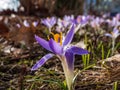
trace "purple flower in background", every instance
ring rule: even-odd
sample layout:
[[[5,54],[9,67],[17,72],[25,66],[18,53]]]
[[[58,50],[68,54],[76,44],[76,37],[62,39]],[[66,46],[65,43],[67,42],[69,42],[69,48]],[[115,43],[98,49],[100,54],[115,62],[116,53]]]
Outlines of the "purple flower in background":
[[[77,15],[77,18],[71,20],[72,24],[76,25],[75,26],[75,34],[81,27],[85,26],[88,22],[87,18],[88,17],[84,16],[79,15],[78,17]]]
[[[30,27],[30,25],[27,20],[24,20],[23,25],[26,27]]]
[[[110,17],[110,13],[106,13],[101,16],[104,18],[104,19]]]
[[[74,20],[74,16],[72,15],[70,16],[66,15],[62,18],[64,19],[60,19],[60,17],[57,22],[57,24],[56,31],[60,32],[65,30],[65,28],[69,28],[73,23],[72,21]]]
[[[92,15],[87,15],[86,17],[88,21],[90,21],[94,19],[95,17]]]
[[[120,25],[120,22],[117,17],[113,17],[112,20],[111,20],[108,21],[107,19],[109,26],[116,27]]]
[[[57,19],[55,17],[51,17],[51,18],[42,19],[41,22],[43,24],[48,27],[50,32],[51,32],[51,28],[56,24]]]
[[[70,21],[74,19],[74,15],[69,15],[71,16],[65,15],[63,18],[64,21]]]
[[[118,29],[116,28],[114,28],[112,33],[110,34],[111,33],[106,33],[105,36],[108,36],[114,39],[116,39],[120,34]]]
[[[18,22],[16,25],[19,29],[21,26]]]
[[[97,17],[93,19],[90,23],[90,25],[94,28],[99,28],[102,22],[103,24],[104,20],[105,19]]]
[[[38,21],[34,21],[33,23],[32,21],[32,24],[35,28],[37,26],[39,22]]]
[[[110,34],[111,33],[106,33],[105,36],[108,36],[112,38],[112,55],[113,55],[115,48],[115,42],[116,38],[120,35],[119,30],[116,28],[114,28],[112,33]]]
[[[76,21],[77,23],[82,25],[86,25],[88,21],[88,18],[85,16],[81,16],[79,15],[76,19]]]
[[[59,18],[57,22],[57,26],[60,28],[66,28],[69,24],[69,22],[67,22]]]
[[[66,27],[72,24],[74,23],[72,22],[74,19],[74,15],[70,15],[70,16],[65,15],[63,18],[63,24],[65,25],[66,23]]]
[[[61,27],[65,28],[69,26],[70,25],[70,21],[67,21],[60,19],[59,18],[57,23],[60,28],[63,28]]]
[[[88,54],[88,51],[81,48],[76,47],[74,46],[70,46],[70,44],[73,38],[74,34],[74,26],[73,24],[70,30],[67,34],[64,40],[63,41],[62,33],[58,34],[53,34],[52,32],[52,34],[54,38],[53,40],[51,37],[49,41],[47,41],[37,36],[35,36],[35,38],[40,45],[51,52],[53,52],[48,54],[47,54],[40,59],[32,68],[31,70],[36,70],[44,64],[47,60],[56,55],[60,60],[61,60],[62,64],[66,79],[68,87],[69,90],[71,90],[74,76],[74,55],[77,54],[79,55]]]
[[[117,20],[120,20],[120,14],[119,12],[116,16]]]

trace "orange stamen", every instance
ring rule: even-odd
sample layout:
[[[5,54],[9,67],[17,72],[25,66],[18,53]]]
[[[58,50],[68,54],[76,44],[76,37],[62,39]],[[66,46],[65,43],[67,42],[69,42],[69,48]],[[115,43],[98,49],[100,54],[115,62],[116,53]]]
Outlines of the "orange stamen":
[[[60,35],[59,34],[55,34],[54,36],[54,40],[58,43],[60,40]]]
[[[51,36],[52,35],[54,40],[56,41],[54,42],[60,43],[61,46],[62,44],[62,32],[59,33],[61,34],[55,34],[51,32]],[[50,37],[48,35],[48,40],[50,40]]]
[[[60,32],[60,45],[62,45],[62,32]]]

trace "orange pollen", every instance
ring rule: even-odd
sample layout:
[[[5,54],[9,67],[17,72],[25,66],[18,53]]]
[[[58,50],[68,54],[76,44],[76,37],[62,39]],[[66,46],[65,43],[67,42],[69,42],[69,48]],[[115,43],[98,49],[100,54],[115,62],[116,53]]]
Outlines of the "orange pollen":
[[[59,35],[58,33],[56,34],[55,34],[51,32],[51,36],[52,35],[54,40],[56,41],[54,42],[60,43],[61,46],[62,44],[62,33],[61,31]],[[50,39],[49,35],[48,38],[49,39]]]

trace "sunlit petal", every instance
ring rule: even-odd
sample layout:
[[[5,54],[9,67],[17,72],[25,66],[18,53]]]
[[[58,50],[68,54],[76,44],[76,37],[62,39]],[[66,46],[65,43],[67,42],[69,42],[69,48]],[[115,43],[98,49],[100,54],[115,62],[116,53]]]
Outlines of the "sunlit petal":
[[[35,28],[38,24],[38,21],[35,21],[32,23]]]
[[[118,29],[116,28],[113,29],[114,38],[117,38],[120,34]]]
[[[74,34],[74,25],[72,25],[71,29],[67,34],[63,43],[63,46],[70,44],[73,38]]]
[[[116,28],[114,28],[113,31],[114,34],[118,34],[119,32],[120,31]]]
[[[107,33],[104,35],[112,38],[112,35],[108,33]]]
[[[28,20],[24,20],[23,24],[25,25],[23,26],[30,27],[29,23],[26,21]]]

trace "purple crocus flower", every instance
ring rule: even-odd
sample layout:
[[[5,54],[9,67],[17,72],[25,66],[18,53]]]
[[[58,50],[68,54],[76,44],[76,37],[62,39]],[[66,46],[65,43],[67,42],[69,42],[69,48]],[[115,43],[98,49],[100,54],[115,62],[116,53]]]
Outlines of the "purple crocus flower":
[[[77,18],[71,20],[72,22],[75,26],[75,32],[77,32],[81,27],[85,26],[88,22],[88,20],[86,16],[82,16],[81,15],[77,16]]]
[[[114,28],[112,33],[110,34],[111,33],[106,33],[105,36],[108,36],[114,39],[116,39],[120,34],[118,29],[116,28]]]
[[[18,23],[15,25],[19,28],[23,25],[23,26],[28,27],[30,27],[30,25],[27,20],[24,20],[22,25],[20,24]]]
[[[76,19],[77,23],[82,25],[86,25],[88,21],[86,16],[81,16],[79,15]]]
[[[65,28],[69,26],[70,25],[70,21],[65,21],[64,19],[62,20],[63,19],[58,19],[58,22],[57,23],[59,27],[64,27]]]
[[[108,36],[112,38],[112,55],[113,55],[115,48],[115,42],[116,38],[120,35],[119,30],[115,27],[113,30],[112,34],[108,33],[105,34],[105,36]]]
[[[88,54],[88,51],[81,48],[76,47],[74,46],[70,46],[70,44],[73,38],[74,34],[74,26],[73,24],[70,30],[67,34],[65,38],[64,39],[63,41],[62,33],[60,34],[53,34],[54,39],[50,38],[50,39],[51,40],[47,41],[37,36],[35,36],[35,38],[40,45],[51,52],[53,52],[48,54],[47,54],[40,59],[32,68],[31,70],[34,71],[32,70],[36,70],[43,65],[46,61],[54,56],[57,56],[61,61],[65,75],[68,87],[69,90],[72,90],[72,86],[74,75],[74,55],[77,54],[79,55]]]
[[[110,25],[108,26],[116,27],[120,25],[120,22],[117,17],[113,17],[111,21],[107,23]]]
[[[70,21],[74,19],[74,15],[69,15],[71,16],[65,15],[63,18],[64,21]]]
[[[74,15],[69,15],[71,16],[65,15],[63,18],[63,22],[64,20],[63,24],[67,24],[67,26],[72,25],[74,22],[75,24],[74,19]]]
[[[120,14],[119,12],[116,16],[117,20],[120,20]]]
[[[62,18],[64,19],[61,19],[59,18],[57,23],[59,27],[64,27],[64,28],[68,27],[71,23],[72,20],[74,20],[74,16],[73,15],[69,16],[66,15]]]
[[[30,25],[27,20],[24,20],[23,25],[26,27],[30,27]]]
[[[57,20],[56,19],[55,17],[51,17],[51,18],[42,19],[41,22],[43,24],[48,27],[50,32],[51,32],[51,28],[55,25]]]
[[[94,28],[99,28],[102,22],[103,24],[104,20],[105,19],[98,17],[94,18],[90,23],[90,25]]]
[[[58,18],[57,24],[56,31],[61,32],[62,32],[66,29],[64,28],[68,28],[69,27],[71,23],[69,19],[62,19]],[[66,16],[66,18],[67,18],[67,17]]]
[[[32,21],[32,24],[35,28],[37,26],[39,22],[38,21],[34,21],[33,23]]]
[[[18,22],[16,25],[19,29],[21,26]]]

